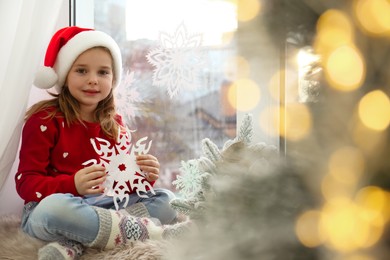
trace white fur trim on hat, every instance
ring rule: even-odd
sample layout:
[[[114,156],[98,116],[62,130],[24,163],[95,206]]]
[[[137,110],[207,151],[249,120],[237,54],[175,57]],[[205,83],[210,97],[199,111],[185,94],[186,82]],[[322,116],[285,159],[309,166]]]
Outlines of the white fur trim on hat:
[[[83,52],[94,47],[105,47],[110,51],[113,62],[113,70],[114,80],[113,89],[120,83],[122,72],[122,62],[121,53],[119,47],[112,37],[103,32],[91,30],[89,31],[82,31],[71,38],[59,51],[55,62],[53,68],[48,67],[44,67],[38,70],[33,84],[39,88],[48,89],[54,86],[59,94],[66,80],[68,73],[74,62]]]

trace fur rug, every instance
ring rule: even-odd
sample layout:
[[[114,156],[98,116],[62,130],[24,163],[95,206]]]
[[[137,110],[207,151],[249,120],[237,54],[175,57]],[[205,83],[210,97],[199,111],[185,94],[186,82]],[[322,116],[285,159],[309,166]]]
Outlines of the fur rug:
[[[37,259],[38,250],[46,243],[26,235],[20,228],[20,216],[0,216],[0,259],[5,260],[14,260]],[[91,248],[87,248],[80,260],[98,260],[102,259],[109,260],[119,259],[134,260],[157,260],[162,258],[168,247],[167,242],[150,240],[143,242],[138,242],[130,243],[123,247],[119,247],[113,250],[107,251],[103,251]]]

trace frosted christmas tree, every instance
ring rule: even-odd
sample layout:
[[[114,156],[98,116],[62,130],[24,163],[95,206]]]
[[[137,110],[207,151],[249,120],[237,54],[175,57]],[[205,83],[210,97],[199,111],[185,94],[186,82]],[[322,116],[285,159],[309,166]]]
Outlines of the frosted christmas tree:
[[[217,174],[217,167],[227,161],[231,160],[235,155],[235,151],[242,150],[248,150],[245,152],[253,154],[250,158],[256,158],[245,163],[249,165],[249,171],[254,171],[257,167],[267,168],[270,160],[272,160],[278,156],[278,151],[276,147],[271,145],[267,145],[264,143],[251,144],[253,133],[252,115],[247,113],[244,117],[237,136],[233,139],[227,141],[221,150],[210,139],[206,138],[202,140],[202,146],[203,156],[198,159],[193,159],[186,162],[182,161],[181,173],[173,183],[179,191],[182,198],[175,199],[171,201],[171,206],[178,211],[188,216],[193,219],[200,218],[206,206],[206,201],[208,196],[213,196],[217,187],[218,183],[213,183],[209,180]],[[223,178],[225,176],[217,176]]]

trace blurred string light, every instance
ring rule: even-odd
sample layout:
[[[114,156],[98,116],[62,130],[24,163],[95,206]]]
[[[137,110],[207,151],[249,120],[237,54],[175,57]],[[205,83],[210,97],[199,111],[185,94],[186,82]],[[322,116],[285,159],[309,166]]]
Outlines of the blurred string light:
[[[365,75],[365,65],[364,60],[362,56],[357,48],[351,45],[344,45],[332,51],[327,58],[324,64],[325,71],[325,75],[327,79],[329,84],[336,89],[342,91],[350,91],[354,90],[358,88],[362,85]]]
[[[358,189],[359,182],[365,171],[365,157],[359,149],[351,146],[344,146],[334,151],[331,155],[328,162],[328,174],[325,175],[322,182],[322,190],[325,201],[322,207],[317,210],[310,210],[304,213],[297,219],[295,229],[297,236],[303,245],[310,247],[315,247],[323,245],[342,254],[347,254],[374,246],[380,239],[382,235],[386,224],[390,217],[390,193],[376,186],[368,186]],[[355,255],[357,260],[359,255]]]
[[[321,189],[323,196],[326,201],[330,201],[336,198],[341,197],[350,197],[351,195],[356,189],[358,183],[365,170],[365,158],[361,151],[357,148],[350,146],[344,146],[335,150],[330,156],[328,163],[328,174],[325,175],[321,184]]]
[[[288,68],[283,70],[279,70],[272,75],[268,83],[268,91],[273,100],[280,103],[281,97],[285,98],[284,103],[292,103],[298,101],[298,88],[297,86],[298,76],[295,70]],[[280,88],[281,79],[284,79],[285,84],[285,88]]]
[[[251,20],[255,18],[259,13],[261,9],[261,7],[260,0],[236,0],[237,6],[237,20],[240,22],[246,22]]]
[[[303,139],[309,135],[311,131],[312,127],[312,116],[310,111],[306,105],[301,103],[291,103],[284,106],[278,106],[276,105],[267,107],[261,111],[259,119],[260,128],[266,133],[271,136],[279,135],[291,141],[297,142]]]
[[[337,149],[329,156],[327,174],[322,178],[321,189],[324,200],[322,207],[304,212],[297,220],[295,228],[296,234],[303,245],[310,247],[324,246],[338,253],[340,259],[357,260],[372,260],[371,256],[360,254],[356,252],[373,247],[379,242],[390,219],[390,193],[382,188],[374,186],[359,187],[366,171],[368,159],[374,151],[378,151],[381,146],[385,145],[387,136],[384,134],[390,123],[390,99],[382,90],[374,90],[364,95],[358,102],[355,113],[352,117],[354,124],[351,133],[355,146],[344,146]],[[313,45],[315,52],[320,55],[326,79],[331,87],[343,92],[349,92],[357,89],[365,82],[366,68],[365,61],[359,49],[355,46],[354,25],[352,19],[342,11],[331,9],[322,14],[317,23],[317,34]],[[390,0],[355,0],[353,6],[354,14],[359,26],[365,33],[376,36],[390,36]]]
[[[322,56],[322,67],[324,68],[325,76],[330,86],[338,90],[346,92],[355,90],[361,86],[365,78],[366,72],[365,62],[359,50],[354,44],[354,34],[353,25],[350,19],[345,13],[338,10],[330,9],[323,13],[318,20],[317,25],[317,33],[314,44],[315,52]]]
[[[344,197],[348,197],[354,192],[356,188],[355,183],[350,182],[346,182],[340,181],[340,178],[336,178],[334,175],[330,174],[326,174],[323,178],[321,184],[321,190],[324,200],[329,201],[330,201],[335,198]]]
[[[358,108],[358,112],[360,120],[362,121],[364,125],[373,130],[382,131],[388,128],[390,121],[390,101],[387,95],[383,91],[379,90],[375,90],[368,93],[360,100]]]
[[[310,111],[306,105],[301,103],[292,103],[280,107],[280,116],[283,120],[280,120],[281,124],[279,128],[280,137],[281,136],[291,141],[297,141],[301,140],[307,136],[311,132],[312,126],[312,116]]]
[[[322,55],[326,55],[331,52],[335,49],[341,46],[345,45],[349,45],[353,42],[354,38],[354,31],[352,23],[346,14],[341,11],[333,9],[329,9],[322,14],[319,18],[316,25],[316,30],[317,32],[315,40],[314,45],[315,52]]]
[[[390,2],[387,0],[354,0],[354,13],[357,19],[358,24],[363,31],[369,34],[378,36],[385,35],[390,35]]]
[[[260,101],[261,95],[259,86],[252,80],[248,78],[244,78],[240,79],[237,79],[230,87],[228,91],[228,97],[229,103],[236,107],[236,110],[245,112],[253,109],[257,106]]]
[[[271,136],[275,136],[279,135],[289,139],[292,141],[297,141],[302,139],[310,132],[311,124],[311,117],[309,111],[305,109],[305,105],[303,104],[296,106],[291,105],[298,101],[297,80],[298,76],[295,70],[288,68],[284,70],[279,70],[272,75],[268,83],[268,91],[272,99],[279,104],[282,97],[286,106],[273,105],[266,108],[260,113],[259,122],[260,128],[267,134]],[[294,113],[302,113],[301,110],[305,110],[304,116],[294,123]],[[286,127],[291,127],[291,129],[296,129],[289,135],[287,134]],[[285,87],[280,89],[281,79],[285,79]],[[302,125],[300,120],[305,121]]]
[[[335,250],[341,253],[350,253],[357,250],[370,248],[378,242],[384,230],[385,225],[389,218],[390,208],[389,204],[390,194],[386,191],[378,187],[372,186],[361,188],[354,197],[350,198],[346,196],[342,196],[336,197],[326,202],[322,208],[318,210],[310,210],[305,212],[297,219],[295,229],[297,236],[303,245],[310,247],[315,247],[324,245],[330,249]]]
[[[375,258],[372,256],[362,253],[354,253],[346,255],[345,255],[341,257],[337,257],[333,260],[377,260],[379,259]]]
[[[333,175],[338,181],[346,183],[350,183],[355,185],[357,184],[365,169],[365,160],[364,156],[360,150],[354,147],[346,146],[338,149],[332,154],[329,160],[329,164],[328,166],[329,170],[329,174]]]
[[[280,117],[284,118],[284,115],[279,112],[283,109],[281,107],[274,105],[273,106],[269,106],[263,109],[260,114],[258,124],[259,122],[260,129],[262,129],[262,131],[270,136],[278,136],[279,132],[281,131],[285,131],[281,129],[285,126],[283,125],[281,126],[279,121],[283,121],[285,120],[280,120]]]

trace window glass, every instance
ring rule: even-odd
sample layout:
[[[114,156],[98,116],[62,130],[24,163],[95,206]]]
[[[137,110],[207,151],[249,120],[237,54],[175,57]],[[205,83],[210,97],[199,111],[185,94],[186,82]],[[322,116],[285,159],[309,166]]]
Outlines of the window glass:
[[[234,41],[229,37],[236,28],[235,7],[231,3],[223,1],[180,1],[176,0],[164,1],[154,0],[140,1],[121,1],[94,1],[94,14],[95,28],[106,32],[113,36],[122,49],[124,68],[124,76],[122,84],[116,92],[118,108],[130,129],[134,130],[132,139],[136,140],[146,136],[153,141],[151,151],[159,158],[162,174],[159,185],[174,189],[170,186],[181,166],[181,161],[201,157],[201,140],[208,137],[219,146],[236,135],[236,112],[228,97],[228,92],[235,67],[228,65],[234,55]]]
[[[271,76],[268,72],[279,68],[277,52],[268,48],[262,48],[269,60],[267,67],[260,67],[259,59],[253,57],[259,51],[238,53],[237,40],[237,2],[227,0],[110,0],[94,0],[94,27],[111,35],[118,43],[122,51],[124,70],[123,82],[116,91],[118,109],[128,126],[133,132],[132,137],[134,141],[147,136],[152,142],[151,152],[158,157],[161,165],[161,176],[157,185],[174,190],[171,183],[180,172],[181,162],[202,157],[202,140],[208,138],[221,148],[226,141],[236,137],[237,126],[246,111],[260,105],[260,95],[264,96],[262,107],[267,107],[274,103],[277,108],[278,101],[267,97],[268,93],[259,93],[260,83],[244,79],[240,87],[236,80],[238,74],[248,77],[250,72],[254,74],[257,82],[263,79],[266,84]],[[261,120],[265,129],[260,129],[260,111],[254,119],[255,134],[266,143],[277,145],[279,136],[274,133],[269,140],[271,128],[275,130],[274,119]],[[253,46],[254,42],[245,40],[240,43],[256,50],[259,45]],[[255,93],[238,91],[239,87],[243,89],[255,89]],[[253,26],[247,33],[243,29],[242,34],[253,36]],[[245,108],[243,112],[238,110],[238,104]],[[254,71],[249,72],[250,65]],[[241,65],[241,72],[237,70]],[[263,132],[267,134],[259,137]]]

